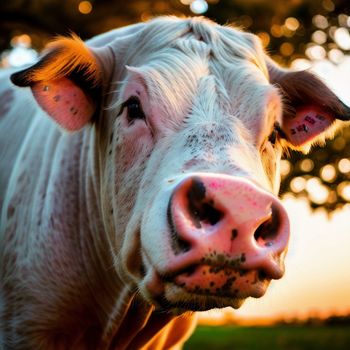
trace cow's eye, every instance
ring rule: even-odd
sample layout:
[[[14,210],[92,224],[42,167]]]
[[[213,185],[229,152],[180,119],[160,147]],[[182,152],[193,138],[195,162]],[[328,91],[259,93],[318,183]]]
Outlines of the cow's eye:
[[[136,96],[132,96],[122,104],[120,112],[121,113],[126,107],[127,111],[127,117],[130,122],[135,120],[138,119],[145,119],[145,117],[139,98]]]

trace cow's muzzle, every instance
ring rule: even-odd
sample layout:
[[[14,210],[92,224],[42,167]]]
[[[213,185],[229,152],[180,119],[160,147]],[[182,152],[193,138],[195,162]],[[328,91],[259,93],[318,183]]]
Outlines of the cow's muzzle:
[[[250,296],[259,297],[264,294],[270,279],[280,279],[284,272],[284,265],[283,260],[289,237],[289,222],[287,214],[280,201],[274,196],[247,180],[226,175],[199,173],[186,178],[179,183],[172,193],[168,207],[168,222],[170,229],[173,254],[167,263],[170,268],[168,280],[188,294],[243,299]]]

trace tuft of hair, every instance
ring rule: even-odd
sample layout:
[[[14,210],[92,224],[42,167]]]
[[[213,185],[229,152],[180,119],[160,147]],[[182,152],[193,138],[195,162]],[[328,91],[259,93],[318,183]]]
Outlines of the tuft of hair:
[[[47,45],[44,51],[45,55],[37,68],[30,71],[26,78],[29,81],[40,81],[56,79],[72,74],[74,72],[78,72],[82,74],[86,80],[90,82],[94,85],[97,85],[100,80],[101,72],[94,56],[82,40],[76,34],[71,34],[70,37],[59,36]]]

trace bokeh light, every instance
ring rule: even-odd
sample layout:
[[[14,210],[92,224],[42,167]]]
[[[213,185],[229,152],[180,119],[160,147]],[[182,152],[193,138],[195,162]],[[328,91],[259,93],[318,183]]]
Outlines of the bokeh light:
[[[280,165],[280,172],[282,177],[286,176],[290,173],[291,169],[291,164],[289,160],[283,159],[282,158]]]
[[[337,187],[337,191],[339,195],[347,201],[350,201],[350,181],[342,181]]]
[[[294,193],[298,193],[304,190],[305,190],[306,186],[306,179],[303,177],[297,177],[293,178],[290,184],[291,191],[292,190]]]
[[[320,179],[315,177],[312,177],[306,181],[306,189],[310,198],[314,203],[318,204],[322,204],[326,202],[328,198],[329,194],[329,190],[326,186],[322,184]]]
[[[273,36],[277,38],[282,37],[283,33],[282,28],[281,26],[277,24],[273,24],[271,27],[270,31],[272,35]]]
[[[333,141],[332,146],[332,148],[336,151],[340,151],[344,150],[344,149],[346,145],[346,141],[344,137],[340,136],[339,136]]]
[[[350,50],[350,37],[349,30],[345,28],[337,28],[334,33],[334,39],[337,44],[341,49],[346,50]]]
[[[300,24],[298,20],[299,19],[297,19],[293,17],[290,17],[285,20],[285,25],[288,29],[292,31],[296,31],[299,28]]]
[[[92,9],[92,5],[90,1],[81,1],[78,6],[78,8],[79,12],[83,14],[87,14],[91,13]]]
[[[331,61],[336,64],[341,64],[339,63],[343,62],[345,56],[343,52],[341,50],[334,48],[335,49],[331,49],[328,53],[328,56]]]
[[[345,174],[350,172],[350,160],[348,158],[345,158],[341,159],[338,163],[338,168],[340,172]]]
[[[314,167],[314,163],[311,159],[307,158],[306,158],[302,160],[301,161],[299,165],[300,169],[304,172],[310,172],[312,171]]]
[[[329,26],[327,18],[325,16],[318,14],[319,15],[315,15],[312,20],[313,24],[318,28],[323,29],[325,29]]]
[[[291,43],[287,42],[284,42],[280,47],[280,53],[284,56],[291,56],[294,52],[294,47]]]
[[[190,8],[193,13],[197,14],[201,14],[205,13],[208,9],[208,3],[204,0],[195,0],[190,4]]]
[[[312,39],[315,43],[320,45],[324,44],[327,40],[327,35],[324,31],[320,30],[316,30],[312,35]]]
[[[26,34],[20,34],[22,35],[17,35],[12,38],[11,41],[12,50],[8,50],[4,52],[1,56],[1,66],[6,67],[20,67],[24,65],[33,63],[38,59],[38,54],[35,50],[31,48],[32,41],[30,36]]]
[[[305,52],[308,57],[312,60],[321,60],[325,58],[326,56],[326,52],[324,48],[322,46],[318,45],[310,45],[306,50]]]
[[[335,7],[334,2],[331,0],[322,0],[322,5],[325,10],[329,12],[330,12],[334,11]]]
[[[338,22],[340,27],[344,27],[348,26],[348,24],[349,16],[345,14],[339,14],[338,17]]]
[[[330,164],[328,164],[323,167],[322,167],[320,171],[320,175],[323,180],[327,182],[333,182],[336,178],[337,175],[336,170],[334,166]]]

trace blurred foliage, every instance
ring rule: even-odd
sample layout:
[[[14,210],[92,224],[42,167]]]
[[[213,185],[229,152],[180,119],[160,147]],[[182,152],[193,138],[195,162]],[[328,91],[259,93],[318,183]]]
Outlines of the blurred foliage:
[[[336,65],[341,63],[345,55],[349,54],[350,48],[349,28],[350,24],[350,0],[342,0],[195,0],[210,7],[204,15],[222,24],[233,23],[258,35],[271,56],[281,64],[289,65],[296,59],[305,57],[312,61],[327,58]],[[57,34],[66,34],[73,31],[85,39],[114,28],[149,19],[156,15],[173,14],[183,16],[193,15],[191,4],[194,0],[132,0],[126,1],[92,0],[88,1],[74,0],[13,0],[0,2],[0,52],[8,52],[16,43],[30,40],[31,47],[41,49],[48,40]],[[324,148],[316,148],[307,156],[294,152],[282,164],[283,180],[280,193],[291,193],[295,195],[306,196],[313,208],[323,207],[330,212],[350,202],[350,130],[346,129],[343,133],[327,143]]]

